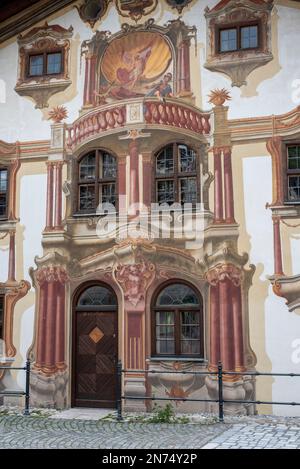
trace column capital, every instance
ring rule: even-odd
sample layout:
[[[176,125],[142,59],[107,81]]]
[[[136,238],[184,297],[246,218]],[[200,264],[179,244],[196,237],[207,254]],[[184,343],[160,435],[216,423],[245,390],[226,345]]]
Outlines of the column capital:
[[[216,286],[219,282],[223,282],[228,279],[236,286],[240,286],[244,278],[244,271],[233,264],[228,264],[224,263],[226,264],[221,264],[216,266],[209,270],[206,274],[206,278],[208,282],[211,286]]]

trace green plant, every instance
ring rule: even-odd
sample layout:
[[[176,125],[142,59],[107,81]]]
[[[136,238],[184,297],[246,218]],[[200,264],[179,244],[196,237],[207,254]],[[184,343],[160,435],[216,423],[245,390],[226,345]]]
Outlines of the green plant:
[[[177,423],[178,420],[175,415],[174,410],[171,404],[167,403],[165,407],[161,407],[156,404],[154,406],[154,410],[153,415],[154,416],[150,417],[149,422],[154,423]]]

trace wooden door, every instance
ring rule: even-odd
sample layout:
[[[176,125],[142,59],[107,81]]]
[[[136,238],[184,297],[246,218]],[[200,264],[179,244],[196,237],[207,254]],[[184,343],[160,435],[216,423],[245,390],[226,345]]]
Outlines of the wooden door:
[[[114,408],[116,405],[116,379],[117,353],[118,340],[117,337],[117,311],[111,311],[107,312],[85,311],[75,311],[75,327],[74,374],[74,382],[73,405],[77,407],[103,407]]]

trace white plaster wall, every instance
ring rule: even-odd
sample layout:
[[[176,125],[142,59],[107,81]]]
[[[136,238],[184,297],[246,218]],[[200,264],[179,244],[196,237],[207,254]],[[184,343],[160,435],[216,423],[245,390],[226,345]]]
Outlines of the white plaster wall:
[[[199,0],[184,11],[183,19],[188,25],[197,27],[197,33],[199,72],[201,90],[195,90],[196,95],[200,91],[201,97],[197,104],[203,103],[203,108],[211,108],[206,98],[211,89],[224,87],[230,89],[232,96],[229,113],[230,118],[258,116],[274,113],[278,114],[287,112],[300,103],[300,94],[294,86],[298,86],[295,80],[300,79],[300,57],[296,47],[291,47],[291,44],[298,44],[300,40],[300,9],[277,5],[274,15],[278,17],[278,36],[279,40],[278,67],[272,73],[273,63],[267,65],[253,72],[248,78],[249,86],[240,88],[231,88],[230,79],[219,73],[213,73],[202,67],[205,62],[206,28],[206,21],[204,15],[205,6],[213,7],[218,2],[210,0]],[[19,96],[14,90],[17,76],[18,56],[18,48],[16,41],[0,50],[0,80],[3,80],[5,89],[5,103],[3,103],[3,92],[0,101],[0,115],[5,116],[0,125],[0,138],[11,143],[17,139],[24,140],[37,140],[50,138],[50,125],[41,111],[34,108],[34,103],[28,98]],[[95,34],[80,18],[77,10],[73,9],[49,22],[51,24],[59,24],[67,28],[72,25],[74,29],[73,41],[81,43]],[[64,102],[64,94],[61,92],[61,104],[66,104],[69,114],[68,122],[72,122],[78,115],[78,111],[82,104],[84,77],[84,62],[80,65],[80,46],[77,52],[78,69],[77,74],[77,95],[68,102]],[[110,5],[109,10],[102,21],[97,23],[95,29],[102,30],[109,30],[114,33],[120,30],[122,22],[128,21],[118,16],[114,7]],[[163,12],[161,4],[151,16],[155,18],[157,24],[162,25],[178,16],[176,10],[167,10]],[[265,72],[268,78],[263,78]],[[192,48],[191,55],[194,53]]]
[[[262,372],[300,373],[300,356],[296,353],[300,346],[300,315],[288,312],[284,299],[278,297],[273,293],[271,285],[269,285],[267,296],[265,300],[261,317],[255,316],[255,303],[250,303],[250,342],[258,358],[257,369]],[[243,159],[243,180],[245,197],[244,201],[246,229],[250,237],[251,248],[249,262],[263,267],[258,281],[266,281],[268,275],[273,275],[273,248],[272,221],[269,210],[265,210],[265,202],[271,200],[272,191],[271,168],[271,159],[265,155]],[[284,401],[295,401],[300,402],[300,378],[285,378],[281,377],[275,378],[272,387],[272,396],[264,395],[263,382],[266,378],[260,377],[257,398],[263,400]],[[273,412],[279,415],[300,415],[300,407],[278,406],[273,406]],[[271,364],[271,369],[264,369],[265,361],[260,350],[264,347]],[[255,321],[259,320],[261,329],[265,331],[263,339],[257,331]],[[294,262],[296,261],[296,252],[293,252]],[[255,290],[257,287],[255,283],[251,288]],[[262,405],[259,411],[263,411]],[[263,340],[263,344],[258,342]]]
[[[0,282],[4,282],[7,280],[8,272],[9,249],[9,246],[6,244],[1,244],[0,247]]]

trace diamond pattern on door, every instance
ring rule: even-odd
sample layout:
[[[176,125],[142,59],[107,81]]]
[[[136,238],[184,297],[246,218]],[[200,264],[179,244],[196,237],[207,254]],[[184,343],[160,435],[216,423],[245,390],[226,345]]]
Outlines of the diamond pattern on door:
[[[93,342],[97,344],[102,338],[104,335],[102,331],[96,326],[90,333],[89,336]]]

